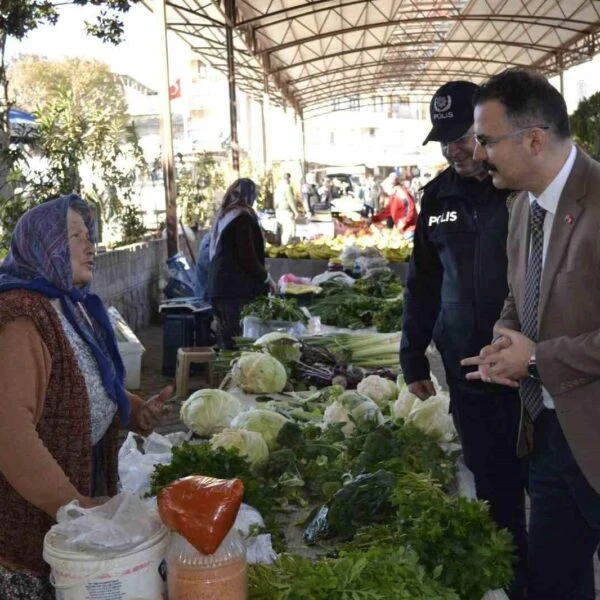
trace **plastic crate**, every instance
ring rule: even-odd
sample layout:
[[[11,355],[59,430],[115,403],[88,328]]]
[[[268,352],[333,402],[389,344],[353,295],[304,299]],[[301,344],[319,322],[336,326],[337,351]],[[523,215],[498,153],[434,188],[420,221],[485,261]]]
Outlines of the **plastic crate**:
[[[177,350],[182,347],[211,346],[215,343],[211,330],[212,309],[208,309],[197,312],[172,312],[168,310],[161,312],[163,320],[163,350],[162,373],[166,376],[173,376],[176,370],[177,358]],[[193,371],[200,369],[196,365],[192,366]]]

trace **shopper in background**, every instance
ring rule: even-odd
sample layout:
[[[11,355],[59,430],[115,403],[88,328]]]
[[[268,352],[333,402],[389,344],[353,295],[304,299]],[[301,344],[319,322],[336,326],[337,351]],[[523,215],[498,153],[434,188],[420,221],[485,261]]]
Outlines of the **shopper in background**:
[[[111,323],[101,300],[89,291],[93,276],[94,258],[94,237],[93,210],[79,196],[71,195],[41,204],[22,215],[15,228],[9,253],[0,269],[0,504],[0,598],[10,600],[53,600],[55,596],[48,578],[49,568],[42,558],[44,536],[54,523],[58,509],[76,499],[84,508],[98,505],[117,492],[117,460],[119,424],[147,436],[162,419],[164,403],[172,391],[170,385],[147,403],[124,389],[124,369]]]
[[[274,191],[274,204],[276,217],[281,227],[281,244],[285,245],[295,236],[295,221],[298,216],[294,193],[291,183],[291,174],[285,173],[281,181]]]
[[[198,248],[198,256],[196,264],[196,284],[195,295],[203,300],[207,300],[207,292],[208,268],[210,260],[210,232],[204,235],[201,239]]]
[[[243,178],[235,181],[226,192],[212,228],[209,249],[209,260],[207,287],[207,295],[212,304],[217,323],[217,340],[220,348],[235,348],[234,338],[242,333],[240,321],[243,306],[275,289],[275,285],[265,267],[265,252],[263,235],[253,206],[257,196],[256,186],[252,180]]]
[[[374,223],[385,221],[390,225],[398,229],[403,233],[413,232],[415,228],[417,220],[417,213],[415,201],[410,191],[400,183],[398,175],[394,175],[388,178],[388,192],[387,205],[371,218]]]
[[[424,142],[440,141],[443,155],[451,165],[424,188],[406,286],[400,357],[403,374],[410,391],[424,401],[435,393],[426,352],[433,338],[444,364],[451,401],[452,416],[461,440],[465,462],[474,475],[477,497],[489,503],[492,517],[498,526],[511,532],[517,548],[518,562],[509,595],[512,600],[523,599],[527,550],[524,499],[525,469],[516,452],[520,413],[520,402],[517,392],[502,386],[487,386],[479,382],[467,381],[460,360],[473,354],[491,339],[493,326],[499,315],[508,290],[506,279],[506,241],[508,225],[507,191],[496,190],[482,163],[473,160],[473,97],[478,88],[469,81],[448,82],[438,90],[431,100],[430,111],[433,128]]]

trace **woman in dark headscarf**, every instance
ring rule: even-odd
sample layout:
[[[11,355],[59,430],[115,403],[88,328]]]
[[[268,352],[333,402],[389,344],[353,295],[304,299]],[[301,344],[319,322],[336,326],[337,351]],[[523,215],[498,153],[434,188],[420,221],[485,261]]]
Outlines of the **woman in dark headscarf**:
[[[101,300],[90,292],[94,262],[94,227],[90,207],[78,196],[70,195],[39,205],[22,215],[13,233],[10,251],[0,270],[0,490],[0,598],[15,600],[48,600],[55,597],[48,580],[49,569],[42,559],[43,537],[53,524],[57,509],[75,499],[85,508],[100,504],[117,491],[117,437],[120,424],[146,436],[160,421],[164,402],[171,395],[170,385],[147,403],[124,389],[124,369],[110,321]]]
[[[211,301],[217,322],[218,344],[223,348],[234,348],[234,337],[241,334],[240,318],[242,307],[275,287],[273,282],[265,268],[264,240],[257,216],[252,207],[257,197],[256,185],[251,179],[243,178],[235,181],[226,192],[212,228],[209,253],[210,261],[208,270],[207,295]]]

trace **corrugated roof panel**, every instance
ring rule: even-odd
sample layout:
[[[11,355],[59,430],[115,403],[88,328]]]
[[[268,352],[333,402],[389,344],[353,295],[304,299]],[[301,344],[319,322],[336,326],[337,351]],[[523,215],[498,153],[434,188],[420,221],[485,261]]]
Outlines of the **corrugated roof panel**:
[[[512,64],[537,66],[549,74],[556,73],[561,64],[571,66],[591,55],[600,42],[600,2],[594,0],[425,0],[238,0],[235,24],[237,80],[241,86],[260,97],[263,89],[262,70],[266,68],[275,102],[284,88],[287,101],[302,110],[353,91],[364,93],[377,89],[396,90],[405,94],[425,94],[448,79],[465,78],[482,79]],[[226,20],[218,0],[167,0],[167,25],[177,32],[215,68],[226,70],[225,30]],[[152,0],[143,0],[150,9]]]

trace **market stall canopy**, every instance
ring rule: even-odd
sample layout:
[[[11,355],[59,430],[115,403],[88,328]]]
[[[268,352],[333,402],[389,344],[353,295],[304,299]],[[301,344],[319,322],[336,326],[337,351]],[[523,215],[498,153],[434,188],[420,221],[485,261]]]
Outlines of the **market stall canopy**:
[[[366,102],[380,96],[412,97],[425,102],[444,81],[462,79],[479,82],[510,66],[535,67],[550,77],[591,58],[600,50],[600,2],[593,0],[348,0],[235,0],[235,18],[226,19],[225,0],[167,0],[167,26],[181,36],[210,65],[227,74],[226,25],[233,25],[237,84],[241,89],[260,99],[265,91],[264,75],[267,74],[269,94],[272,102],[285,103],[306,117],[330,111],[333,100]],[[151,0],[143,1],[151,8]]]

